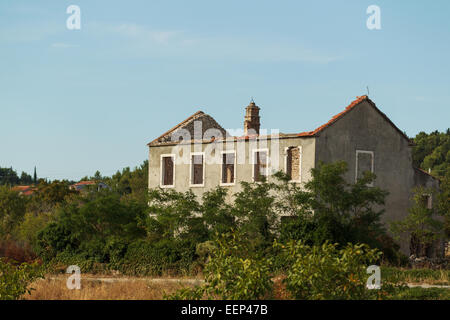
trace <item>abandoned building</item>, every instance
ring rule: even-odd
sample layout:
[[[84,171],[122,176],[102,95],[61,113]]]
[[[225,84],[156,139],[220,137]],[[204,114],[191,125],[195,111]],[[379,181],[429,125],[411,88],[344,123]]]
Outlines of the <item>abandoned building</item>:
[[[412,141],[366,96],[360,96],[325,124],[312,131],[293,133],[277,133],[263,134],[260,125],[260,109],[253,101],[245,108],[243,135],[231,135],[210,116],[200,111],[194,114],[148,144],[149,148],[149,188],[170,188],[183,192],[191,189],[197,196],[220,185],[229,189],[231,194],[240,191],[240,181],[259,181],[263,175],[270,180],[270,174],[281,169],[290,176],[293,183],[303,184],[311,178],[310,170],[318,165],[320,161],[327,163],[343,160],[347,162],[349,168],[346,179],[355,182],[366,170],[376,174],[374,185],[389,191],[385,207],[384,222],[402,219],[406,216],[411,205],[412,189],[420,185],[433,188],[439,188],[439,181],[424,171],[412,166]],[[404,253],[409,254],[409,241],[402,241],[401,249]],[[433,207],[433,199],[429,198],[429,205]]]

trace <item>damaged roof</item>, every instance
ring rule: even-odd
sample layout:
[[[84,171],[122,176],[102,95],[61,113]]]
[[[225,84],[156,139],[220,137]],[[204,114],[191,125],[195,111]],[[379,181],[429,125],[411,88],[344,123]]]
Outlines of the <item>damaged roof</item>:
[[[279,133],[278,136],[270,135],[256,135],[236,136],[232,137],[228,135],[227,131],[224,129],[210,116],[201,111],[195,113],[183,121],[148,144],[148,146],[169,145],[180,143],[178,142],[171,141],[171,135],[178,130],[184,128],[192,129],[194,121],[199,120],[204,123],[207,122],[208,124],[205,129],[203,126],[203,132],[209,128],[218,128],[223,134],[221,139],[215,139],[214,137],[210,139],[192,139],[189,141],[182,141],[185,143],[208,143],[232,138],[231,139],[235,141],[245,140],[260,139],[262,138],[269,139],[273,137],[284,138],[303,137],[301,138],[317,137],[322,132],[356,108],[360,104],[365,101],[367,101],[401,136],[407,140],[410,145],[414,145],[410,138],[393,123],[382,111],[377,108],[375,104],[366,94],[362,96],[359,96],[346,107],[343,111],[332,117],[329,121],[312,131],[308,131],[288,134]],[[192,132],[191,135],[193,137]]]
[[[189,131],[192,137],[194,137],[194,121],[201,121],[202,125],[202,137],[207,129],[216,129],[220,131],[223,136],[229,136],[225,129],[216,122],[216,120],[209,115],[201,111],[198,111],[192,115],[149,143],[148,142],[148,146],[152,146],[170,144],[176,143],[171,140],[171,136],[178,130],[185,129]]]
[[[411,144],[413,144],[410,138],[393,123],[382,111],[378,109],[373,101],[369,99],[367,95],[356,97],[356,100],[352,101],[343,111],[338,114],[334,116],[326,123],[320,126],[312,131],[299,133],[298,136],[302,137],[311,136],[317,136],[324,130],[332,125],[351,111],[355,109],[355,107],[364,101],[367,101],[386,121]]]

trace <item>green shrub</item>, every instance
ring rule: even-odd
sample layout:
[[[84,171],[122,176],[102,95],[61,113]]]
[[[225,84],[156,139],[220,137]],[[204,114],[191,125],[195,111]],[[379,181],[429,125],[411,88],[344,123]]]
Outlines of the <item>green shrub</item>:
[[[61,225],[53,222],[49,224],[42,230],[37,234],[37,253],[44,261],[48,261],[55,257],[60,252],[68,250],[74,250],[79,246],[79,242],[67,226]]]
[[[271,279],[270,268],[270,261],[262,256],[249,252],[246,242],[238,235],[234,233],[218,237],[211,259],[206,265],[204,270],[205,278],[205,284],[191,289],[183,289],[165,298],[172,299],[201,299],[205,298],[210,299],[235,300],[251,300],[262,299],[271,297],[273,283]]]
[[[33,289],[28,287],[32,282],[39,278],[43,278],[40,267],[35,264],[30,264],[24,263],[18,266],[15,266],[0,259],[0,300],[16,300],[21,298],[26,293],[30,294]]]
[[[31,212],[27,212],[24,217],[23,221],[17,228],[17,235],[18,239],[28,244],[31,248],[35,249],[37,245],[37,240],[38,242],[37,236],[40,230],[44,229],[49,223],[51,220],[51,214],[47,213],[41,213],[36,215]]]
[[[309,300],[328,299],[365,299],[374,298],[383,293],[379,290],[367,290],[366,283],[369,276],[366,272],[366,268],[371,264],[379,260],[381,256],[381,252],[376,249],[370,249],[367,245],[361,244],[356,245],[348,244],[344,249],[337,249],[337,244],[331,244],[327,242],[320,246],[310,246],[306,245],[301,241],[292,241],[285,245],[276,243],[275,246],[281,250],[281,256],[286,266],[286,277],[283,281],[287,290],[294,299],[305,299]]]
[[[187,274],[194,259],[195,253],[195,244],[187,241],[167,240],[163,240],[155,242],[149,242],[145,240],[139,240],[130,244],[124,258],[121,262],[116,264],[117,269],[123,273],[133,275],[155,275],[159,276],[166,273],[177,274]]]
[[[20,196],[18,192],[12,190],[7,186],[0,186],[0,239],[4,239],[8,236],[11,236],[14,230],[23,220],[25,214],[27,199]]]
[[[80,267],[82,273],[97,273],[107,268],[101,267],[100,268],[100,264],[82,252],[77,254],[69,250],[64,251],[60,252],[53,258],[45,263],[45,267],[47,272],[52,273],[65,273],[68,266],[72,265],[76,265]]]

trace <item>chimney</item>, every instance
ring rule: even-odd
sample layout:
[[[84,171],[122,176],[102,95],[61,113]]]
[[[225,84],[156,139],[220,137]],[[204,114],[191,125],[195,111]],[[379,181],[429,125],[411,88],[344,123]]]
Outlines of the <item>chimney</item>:
[[[244,135],[246,136],[250,134],[255,134],[259,135],[260,129],[260,120],[259,111],[260,109],[255,103],[252,98],[252,100],[248,106],[246,107],[246,111],[244,121]]]

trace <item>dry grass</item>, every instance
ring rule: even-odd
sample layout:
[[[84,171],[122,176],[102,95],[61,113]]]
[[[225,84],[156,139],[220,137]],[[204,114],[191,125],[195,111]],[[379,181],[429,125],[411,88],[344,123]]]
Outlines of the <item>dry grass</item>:
[[[408,274],[405,278],[405,281],[408,283],[422,284],[441,285],[449,285],[450,283],[450,279],[448,271],[444,270],[436,270],[435,272],[435,276],[433,277],[427,277],[423,279],[417,279],[416,276]]]
[[[389,267],[382,267],[382,271],[381,274],[383,279],[388,282],[404,282],[412,284],[444,285],[450,285],[450,270],[447,269],[443,270],[419,269],[409,269]]]
[[[66,285],[68,276],[50,276],[35,282],[30,286],[35,289],[30,295],[26,295],[22,298],[30,300],[159,300],[163,299],[164,294],[170,294],[183,287],[194,287],[194,282],[181,279],[158,279],[136,278],[102,278],[99,281],[92,277],[82,277],[81,286],[81,290],[69,290]]]

